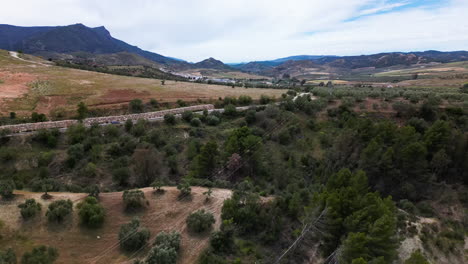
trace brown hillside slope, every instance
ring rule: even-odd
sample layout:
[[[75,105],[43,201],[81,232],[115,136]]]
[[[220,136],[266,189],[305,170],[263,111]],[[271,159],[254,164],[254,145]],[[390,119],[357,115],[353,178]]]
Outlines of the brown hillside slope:
[[[106,219],[103,227],[96,229],[89,229],[80,225],[76,205],[87,194],[69,193],[51,193],[54,199],[45,201],[40,198],[41,194],[22,191],[17,191],[14,201],[2,201],[0,213],[1,226],[0,249],[11,247],[16,251],[17,256],[21,256],[23,252],[41,244],[53,246],[58,249],[59,255],[58,263],[132,263],[132,259],[144,256],[150,250],[148,246],[135,255],[123,253],[119,248],[118,239],[118,233],[121,225],[130,221],[133,217],[138,216],[141,221],[141,225],[148,228],[151,233],[150,244],[159,232],[175,230],[179,231],[182,237],[178,263],[194,263],[204,249],[208,246],[209,234],[200,235],[188,234],[185,221],[189,214],[202,208],[211,212],[215,215],[216,221],[215,228],[219,228],[221,210],[223,201],[231,196],[231,191],[223,189],[213,189],[212,199],[206,203],[204,193],[206,188],[192,187],[192,200],[180,201],[178,197],[179,191],[174,187],[165,187],[166,192],[162,194],[154,194],[152,188],[144,188],[145,196],[149,203],[146,210],[134,214],[125,213],[121,192],[109,193],[100,193],[100,200],[106,211]],[[74,201],[74,206],[73,218],[61,224],[49,224],[45,216],[47,206],[50,202],[59,199],[70,199]],[[43,205],[41,216],[26,222],[22,220],[17,205],[28,198],[34,198]]]
[[[147,100],[153,98],[161,102],[175,102],[179,99],[187,101],[218,99],[218,97],[248,95],[255,99],[259,99],[262,94],[278,97],[286,90],[275,89],[234,88],[224,85],[212,85],[189,82],[166,81],[164,86],[160,80],[154,79],[131,77],[100,73],[48,65],[46,61],[27,55],[22,55],[18,58],[13,57],[6,51],[0,49],[0,114],[7,114],[12,111],[29,116],[31,111],[35,111],[46,114],[55,109],[76,110],[76,106],[81,100],[90,106],[111,108],[126,103],[136,98]]]

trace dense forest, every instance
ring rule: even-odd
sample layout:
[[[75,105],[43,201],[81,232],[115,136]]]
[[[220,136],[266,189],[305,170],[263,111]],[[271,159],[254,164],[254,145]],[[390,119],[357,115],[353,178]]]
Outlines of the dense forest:
[[[438,263],[439,257],[462,264],[465,255],[464,242],[468,227],[467,209],[468,203],[468,119],[463,94],[438,94],[434,92],[374,90],[370,88],[355,89],[355,93],[321,87],[302,91],[298,87],[283,96],[280,101],[240,112],[234,107],[240,103],[238,98],[220,98],[218,105],[224,107],[224,112],[183,113],[180,119],[170,114],[164,117],[164,122],[151,123],[144,120],[117,125],[85,127],[79,124],[62,133],[52,130],[44,131],[31,135],[1,138],[0,159],[1,195],[7,200],[14,189],[26,189],[45,193],[54,191],[87,192],[96,197],[102,192],[129,190],[142,187],[176,185],[183,194],[190,195],[190,186],[234,189],[232,197],[224,202],[221,215],[222,223],[220,229],[211,233],[210,245],[199,259],[199,263],[339,263],[359,264],[368,263]],[[161,240],[148,257],[138,263],[175,263],[179,244],[177,234],[161,234]],[[419,236],[424,251],[414,251],[408,259],[401,259],[400,246],[405,238]],[[209,214],[199,211],[190,220],[189,228],[199,231],[206,230],[214,221]],[[97,199],[89,198],[79,206],[97,212],[95,218],[84,215],[83,219],[93,225],[102,223]],[[139,192],[127,191],[128,207],[139,206]],[[138,249],[148,239],[144,231],[138,232],[140,240],[125,247]],[[53,261],[56,254],[52,249],[43,248],[35,250]],[[0,263],[7,263],[13,253],[5,248],[0,255]],[[129,230],[140,230],[138,221],[121,228],[122,236]],[[377,99],[370,110],[365,104],[368,97]],[[437,224],[420,222],[426,218],[437,218]],[[297,98],[297,92],[312,92]],[[80,115],[87,115],[82,104]],[[51,217],[58,217],[49,207]],[[65,202],[55,206],[67,208]],[[34,203],[23,207],[36,208]]]

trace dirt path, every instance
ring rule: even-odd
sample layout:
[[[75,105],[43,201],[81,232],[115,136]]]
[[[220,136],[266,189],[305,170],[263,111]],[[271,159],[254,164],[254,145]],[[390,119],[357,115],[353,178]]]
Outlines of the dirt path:
[[[19,58],[19,54],[18,52],[10,51],[9,51],[10,56],[19,60],[27,62],[48,67],[51,66],[51,65],[39,62],[38,62],[24,59],[20,57]]]
[[[148,252],[151,246],[148,246],[136,254],[125,254],[119,249],[118,234],[121,225],[128,222],[134,217],[140,217],[141,225],[151,230],[150,244],[159,232],[176,230],[181,233],[181,246],[178,263],[184,264],[195,263],[199,256],[209,243],[209,234],[196,235],[188,232],[185,221],[189,214],[202,208],[213,213],[216,220],[215,229],[219,228],[221,210],[223,201],[231,196],[231,191],[224,189],[213,189],[212,198],[207,202],[203,193],[207,189],[200,187],[192,187],[192,200],[178,200],[179,191],[174,187],[163,187],[167,191],[163,194],[154,194],[153,188],[143,188],[148,204],[145,210],[135,213],[125,213],[121,192],[107,193],[101,193],[100,200],[106,211],[106,219],[103,227],[96,229],[91,229],[81,226],[75,206],[73,217],[61,224],[48,224],[45,214],[48,204],[54,200],[63,199],[72,199],[75,205],[86,196],[86,194],[74,193],[50,193],[55,197],[51,200],[45,201],[40,198],[41,194],[22,191],[15,191],[16,197],[13,201],[4,202],[0,203],[0,219],[3,223],[2,233],[3,239],[0,239],[0,248],[12,247],[19,256],[33,247],[42,244],[53,246],[59,250],[59,260],[55,263],[131,263],[138,258],[143,258]],[[29,198],[34,198],[43,205],[41,215],[35,219],[26,222],[21,219],[17,205]]]

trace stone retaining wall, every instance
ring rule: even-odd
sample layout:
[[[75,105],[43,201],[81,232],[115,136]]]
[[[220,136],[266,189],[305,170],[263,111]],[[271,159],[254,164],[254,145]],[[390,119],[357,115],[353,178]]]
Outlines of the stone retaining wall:
[[[210,110],[214,109],[214,105],[210,104],[204,105],[198,105],[152,112],[125,115],[113,116],[98,117],[83,119],[83,125],[88,126],[95,123],[100,124],[110,124],[114,123],[117,124],[122,123],[129,119],[133,121],[137,121],[139,119],[154,119],[163,117],[167,114],[180,114],[186,111],[197,111]],[[51,121],[35,123],[30,123],[11,125],[0,126],[0,130],[7,130],[11,133],[18,133],[30,131],[35,131],[43,129],[47,129],[58,128],[58,129],[70,127],[72,125],[80,122],[77,120],[64,120],[60,121]]]

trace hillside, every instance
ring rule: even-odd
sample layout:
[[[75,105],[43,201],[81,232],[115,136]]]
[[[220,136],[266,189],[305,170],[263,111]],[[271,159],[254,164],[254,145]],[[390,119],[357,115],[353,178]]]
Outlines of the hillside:
[[[187,64],[187,63],[160,55],[160,54],[145,51],[135,46],[130,45],[120,40],[113,38],[108,30],[104,26],[93,28],[86,27],[82,24],[73,24],[75,25],[51,27],[20,27],[8,25],[0,25],[0,35],[3,39],[0,43],[0,49],[17,50],[21,50],[27,53],[38,55],[50,56],[54,54],[70,54],[76,52],[85,52],[93,54],[109,54],[123,52],[130,52],[141,56],[154,62],[166,65],[182,66]]]
[[[245,64],[232,65],[236,68],[245,71],[267,76],[278,77],[278,73],[290,71],[296,71],[302,68],[306,72],[312,62],[323,68],[319,71],[323,74],[333,73],[339,75],[351,75],[354,70],[358,70],[362,68],[370,68],[378,70],[384,70],[393,67],[406,67],[422,65],[429,65],[432,63],[448,63],[468,60],[468,51],[443,52],[435,51],[426,51],[424,52],[416,52],[404,53],[398,52],[356,56],[315,56],[309,55],[294,56],[275,60],[267,61],[250,62]],[[303,66],[300,65],[302,62]]]
[[[136,98],[142,99],[146,102],[153,98],[162,103],[174,103],[178,100],[193,102],[200,100],[210,101],[219,99],[217,97],[248,95],[255,99],[259,99],[262,94],[279,97],[285,90],[271,89],[247,89],[239,88],[233,89],[227,86],[188,82],[166,81],[163,86],[161,81],[156,79],[130,77],[52,66],[48,62],[35,57],[22,55],[24,59],[12,57],[7,51],[0,51],[0,98],[2,102],[0,106],[0,112],[5,115],[13,111],[21,115],[29,115],[33,110],[48,115],[58,111],[66,114],[68,110],[73,111],[81,100],[91,107],[100,108],[125,108],[129,101]],[[133,66],[134,71],[145,70],[140,66]],[[108,57],[104,58],[108,61],[112,60]]]

